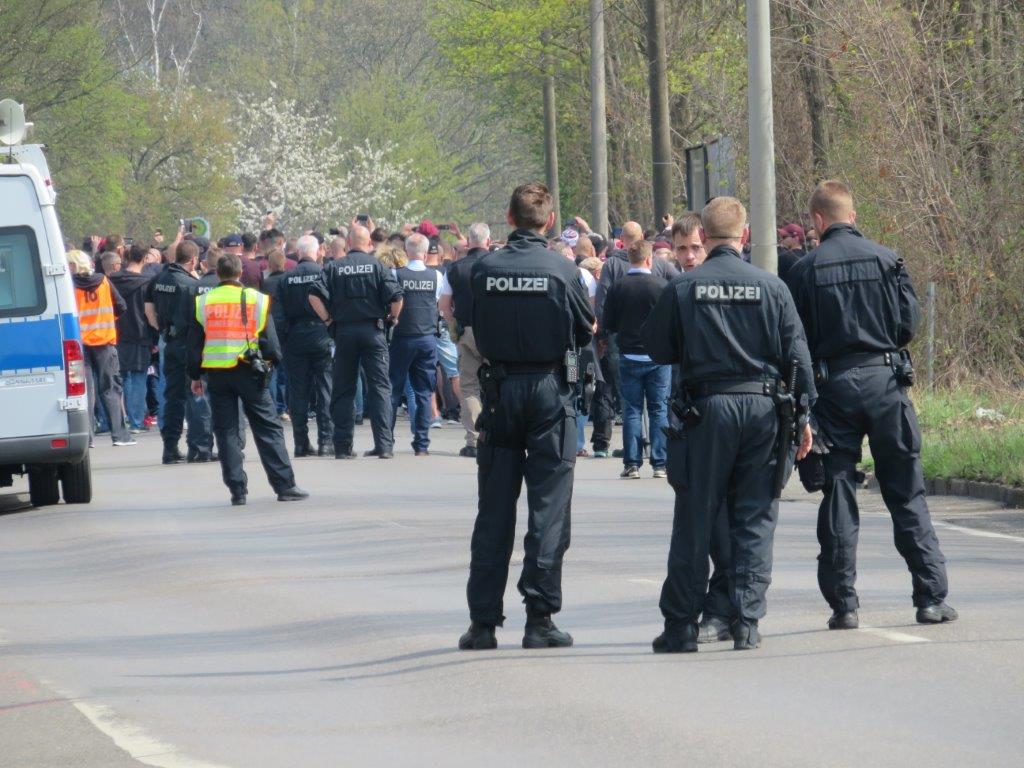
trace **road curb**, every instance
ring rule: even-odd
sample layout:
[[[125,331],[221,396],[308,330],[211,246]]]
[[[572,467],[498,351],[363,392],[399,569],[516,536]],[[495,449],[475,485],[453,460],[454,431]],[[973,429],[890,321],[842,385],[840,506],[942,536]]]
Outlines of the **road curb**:
[[[940,495],[964,497],[995,502],[1010,508],[1024,508],[1024,488],[958,478],[925,478],[925,484],[926,492],[930,495]],[[873,473],[868,473],[866,479],[866,486],[872,489],[878,489],[877,479]]]

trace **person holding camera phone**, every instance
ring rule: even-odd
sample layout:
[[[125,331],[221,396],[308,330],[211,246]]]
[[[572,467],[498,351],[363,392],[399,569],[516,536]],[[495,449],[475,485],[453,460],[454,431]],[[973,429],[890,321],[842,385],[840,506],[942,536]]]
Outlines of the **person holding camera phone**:
[[[297,487],[285,444],[282,425],[268,391],[271,366],[281,359],[281,350],[269,311],[270,299],[256,290],[241,286],[242,262],[237,254],[224,254],[217,263],[219,286],[195,298],[195,322],[189,327],[187,360],[193,395],[200,398],[204,391],[201,373],[207,376],[213,423],[224,481],[231,493],[231,503],[237,506],[246,504],[248,478],[243,468],[244,457],[239,439],[239,400],[250,424],[263,467],[279,501],[295,501],[307,498],[309,494]]]

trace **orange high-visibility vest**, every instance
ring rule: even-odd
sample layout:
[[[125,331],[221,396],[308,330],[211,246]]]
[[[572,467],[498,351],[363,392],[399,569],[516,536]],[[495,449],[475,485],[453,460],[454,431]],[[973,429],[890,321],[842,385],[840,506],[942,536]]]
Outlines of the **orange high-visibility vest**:
[[[196,298],[196,319],[205,329],[205,341],[202,357],[202,367],[210,369],[228,369],[236,367],[247,348],[256,348],[258,344],[258,335],[265,328],[269,311],[269,297],[253,289],[227,283],[219,286]],[[243,289],[246,297],[246,323],[242,323],[241,300]]]
[[[79,314],[79,318],[82,340],[85,345],[92,346],[112,345],[117,343],[117,332],[110,282],[104,277],[94,292],[75,287],[75,293]]]

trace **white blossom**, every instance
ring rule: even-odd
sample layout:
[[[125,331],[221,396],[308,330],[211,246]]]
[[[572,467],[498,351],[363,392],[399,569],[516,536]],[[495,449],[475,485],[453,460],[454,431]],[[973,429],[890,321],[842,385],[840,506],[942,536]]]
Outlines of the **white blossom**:
[[[243,228],[258,229],[266,211],[274,211],[279,225],[291,232],[313,229],[321,230],[347,222],[358,213],[369,213],[379,226],[395,226],[410,217],[415,203],[409,196],[414,183],[408,163],[394,163],[389,159],[394,148],[390,145],[375,147],[369,142],[347,147],[337,137],[337,126],[332,118],[301,113],[294,100],[268,98],[262,101],[240,99],[233,151],[233,169],[241,194],[234,202]]]

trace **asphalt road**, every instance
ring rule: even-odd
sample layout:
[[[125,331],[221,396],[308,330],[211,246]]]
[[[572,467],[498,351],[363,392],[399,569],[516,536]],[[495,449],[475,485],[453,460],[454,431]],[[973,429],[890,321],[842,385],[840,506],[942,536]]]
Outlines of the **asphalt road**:
[[[475,509],[475,464],[457,457],[460,429],[435,430],[434,456],[413,458],[402,423],[401,452],[395,461],[306,459],[296,462],[299,482],[314,494],[305,504],[276,503],[252,453],[248,507],[231,508],[216,465],[160,467],[157,436],[145,436],[137,448],[94,451],[96,501],[88,506],[19,511],[18,496],[0,496],[0,673],[0,765],[4,768],[116,768],[143,765],[183,768],[387,766],[650,766],[688,763],[711,766],[1021,766],[1024,746],[1024,539],[1000,529],[970,529],[970,520],[939,528],[960,623],[927,628],[914,624],[908,575],[891,542],[891,525],[874,496],[867,495],[860,542],[861,631],[830,632],[815,580],[815,505],[791,486],[779,525],[763,648],[738,654],[725,642],[684,657],[653,656],[649,643],[661,628],[657,602],[671,522],[671,491],[662,481],[618,481],[618,461],[582,460],[577,471],[573,539],[564,570],[565,608],[557,622],[577,639],[569,651],[522,651],[522,611],[511,578],[499,651],[472,654],[454,649],[468,622],[464,600],[469,540]],[[999,513],[981,504],[954,502],[955,509],[981,521]]]

